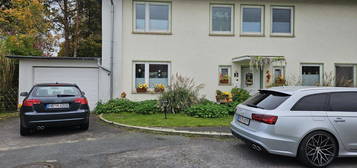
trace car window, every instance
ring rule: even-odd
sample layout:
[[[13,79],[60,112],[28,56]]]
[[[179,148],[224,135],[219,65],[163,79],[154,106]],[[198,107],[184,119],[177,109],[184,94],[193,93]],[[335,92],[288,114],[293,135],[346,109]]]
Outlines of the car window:
[[[39,86],[35,88],[32,95],[35,97],[49,97],[64,96],[76,96],[80,95],[80,92],[78,88],[73,86]]]
[[[292,111],[322,111],[326,110],[326,103],[328,96],[328,94],[316,94],[312,95],[306,96],[302,98],[293,106]]]
[[[245,105],[252,107],[270,110],[272,110],[276,108],[280,105],[287,99],[291,96],[290,95],[282,93],[271,91],[261,91],[243,103]]]
[[[342,111],[357,112],[357,92],[343,92],[339,93],[331,93],[330,100],[330,110],[333,111]]]

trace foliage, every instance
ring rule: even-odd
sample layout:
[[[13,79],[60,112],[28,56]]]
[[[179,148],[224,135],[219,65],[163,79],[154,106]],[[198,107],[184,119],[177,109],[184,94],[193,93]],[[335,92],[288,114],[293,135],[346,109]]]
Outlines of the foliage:
[[[9,89],[13,84],[15,73],[15,63],[14,61],[7,58],[5,56],[7,53],[5,45],[5,42],[4,42],[0,40],[0,66],[1,64],[0,73],[0,91]]]
[[[139,126],[163,127],[193,127],[216,126],[229,126],[233,116],[226,116],[222,118],[197,118],[189,116],[185,114],[168,114],[166,119],[164,119],[164,115],[161,113],[147,115],[132,113],[120,113],[118,114],[113,113],[109,114],[104,114],[103,117],[108,120],[125,124]]]
[[[142,89],[147,89],[148,88],[148,84],[144,83],[145,84],[140,84],[136,87]]]
[[[236,108],[241,102],[234,101],[229,103],[223,104],[227,107],[228,111],[229,116],[230,115],[234,115],[236,111]]]
[[[0,6],[0,36],[5,40],[6,44],[5,44],[9,52],[8,54],[19,55],[50,55],[53,50],[53,46],[55,45],[54,37],[52,35],[50,31],[52,27],[52,23],[48,19],[46,11],[42,0],[15,0],[4,2],[4,5]]]
[[[160,110],[157,105],[157,100],[146,100],[144,101],[138,102],[134,108],[133,110],[135,113],[142,114],[153,114],[159,112]]]
[[[231,91],[233,99],[234,102],[238,102],[240,103],[248,99],[250,96],[249,92],[247,90],[240,88],[233,88]]]
[[[196,85],[193,79],[184,77],[178,74],[176,74],[172,79],[171,83],[172,84],[167,87],[167,91],[162,93],[159,99],[159,106],[162,111],[167,110],[172,113],[177,113],[183,111],[187,108],[199,102],[199,91],[203,88],[203,84]]]
[[[113,100],[109,100],[107,103],[103,103],[99,102],[96,107],[95,111],[99,114],[104,113],[116,113],[129,112],[133,112],[135,107],[138,104],[135,102],[133,102],[127,99],[111,99]]]
[[[226,107],[228,106],[213,103],[209,103],[207,104],[200,104],[194,105],[186,109],[185,112],[187,115],[200,118],[220,118],[225,116],[228,115],[229,111],[230,110]]]
[[[46,0],[45,2],[46,8],[49,13],[49,17],[51,21],[55,24],[55,29],[56,33],[61,35],[64,40],[60,45],[60,49],[59,56],[80,57],[101,57],[101,1],[97,0],[84,0],[86,1],[78,0]]]

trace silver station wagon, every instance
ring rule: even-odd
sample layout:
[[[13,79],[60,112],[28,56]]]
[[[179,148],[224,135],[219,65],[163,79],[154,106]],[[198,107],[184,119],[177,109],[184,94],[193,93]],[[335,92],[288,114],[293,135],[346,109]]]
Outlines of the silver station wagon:
[[[261,90],[257,94],[241,104],[237,106],[236,113],[231,124],[231,128],[232,134],[250,144],[253,149],[260,151],[266,151],[273,154],[296,157],[305,164],[310,167],[326,167],[337,157],[346,157],[357,156],[357,88],[317,87],[276,87],[273,88]]]

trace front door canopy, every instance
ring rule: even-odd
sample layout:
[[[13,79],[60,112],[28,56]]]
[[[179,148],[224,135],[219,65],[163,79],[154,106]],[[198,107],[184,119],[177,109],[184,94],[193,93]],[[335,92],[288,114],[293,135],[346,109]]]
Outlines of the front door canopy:
[[[281,66],[285,66],[286,65],[286,61],[284,56],[263,56],[245,55],[247,56],[242,56],[233,58],[232,61],[234,63],[240,63],[249,62],[249,66],[252,67],[261,68],[265,65],[269,65],[275,62],[279,63]]]

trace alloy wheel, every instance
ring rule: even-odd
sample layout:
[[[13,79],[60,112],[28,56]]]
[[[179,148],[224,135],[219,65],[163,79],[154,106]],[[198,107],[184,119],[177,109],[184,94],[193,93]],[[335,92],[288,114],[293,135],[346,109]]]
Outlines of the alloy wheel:
[[[331,162],[334,158],[336,153],[336,146],[335,141],[331,139],[331,137],[321,134],[316,134],[309,138],[306,144],[305,149],[305,153],[308,160],[314,165],[319,167],[324,166],[325,166]]]

